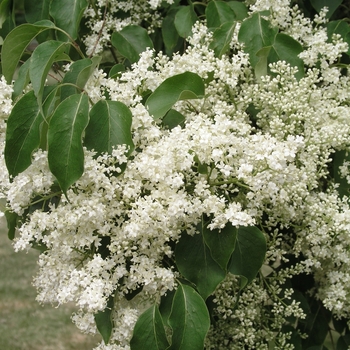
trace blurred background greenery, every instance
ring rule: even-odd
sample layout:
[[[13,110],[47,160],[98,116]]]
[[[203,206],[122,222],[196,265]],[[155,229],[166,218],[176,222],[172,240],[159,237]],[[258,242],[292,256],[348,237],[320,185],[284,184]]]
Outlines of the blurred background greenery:
[[[93,337],[88,335],[83,334],[75,327],[70,318],[70,317],[75,308],[70,305],[65,305],[58,308],[55,308],[50,305],[42,306],[35,301],[36,291],[32,284],[32,278],[36,271],[37,266],[36,263],[39,252],[34,250],[27,252],[14,253],[11,242],[8,238],[5,221],[1,217],[0,224],[0,350],[86,350],[93,349],[101,339],[97,336]]]

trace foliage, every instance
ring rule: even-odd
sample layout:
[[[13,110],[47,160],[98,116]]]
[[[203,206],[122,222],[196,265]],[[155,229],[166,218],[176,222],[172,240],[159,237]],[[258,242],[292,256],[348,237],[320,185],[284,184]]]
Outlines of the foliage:
[[[330,338],[332,348],[343,349],[349,344],[350,294],[349,184],[350,84],[348,72],[350,36],[350,26],[339,14],[346,3],[311,0],[295,5],[289,1],[210,1],[196,2],[147,0],[135,1],[90,0],[28,1],[23,6],[4,0],[0,2],[2,90],[1,115],[2,166],[1,195],[7,199],[6,212],[10,237],[16,250],[35,248],[40,250],[38,275],[34,279],[40,301],[59,305],[73,300],[80,309],[72,319],[82,331],[102,334],[103,341],[96,349],[227,349],[306,349],[326,347]]]

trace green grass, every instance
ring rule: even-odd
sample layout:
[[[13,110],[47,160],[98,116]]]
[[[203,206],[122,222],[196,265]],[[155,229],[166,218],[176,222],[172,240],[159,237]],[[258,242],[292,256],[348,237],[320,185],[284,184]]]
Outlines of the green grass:
[[[1,220],[0,225],[0,350],[86,350],[93,349],[101,339],[98,336],[94,337],[83,334],[72,324],[70,316],[74,309],[72,306],[62,306],[58,308],[54,308],[50,305],[42,306],[35,301],[36,291],[32,284],[32,277],[36,272],[36,263],[38,252],[33,250],[26,252],[15,253],[8,238],[4,223]]]

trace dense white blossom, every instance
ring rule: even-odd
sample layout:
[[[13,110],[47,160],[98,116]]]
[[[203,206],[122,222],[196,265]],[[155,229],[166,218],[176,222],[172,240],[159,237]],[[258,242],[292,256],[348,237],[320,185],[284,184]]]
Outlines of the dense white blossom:
[[[14,246],[16,250],[28,249],[31,245],[39,245],[44,252],[39,256],[39,271],[33,282],[38,290],[38,300],[58,305],[73,301],[80,310],[71,318],[83,332],[96,332],[93,315],[105,308],[111,294],[115,303],[113,311],[114,329],[109,346],[102,343],[95,350],[127,350],[137,318],[150,304],[176,288],[178,272],[162,263],[163,259],[172,259],[174,254],[172,243],[177,242],[182,232],[197,234],[196,227],[203,216],[210,217],[209,230],[222,229],[229,223],[236,227],[256,225],[264,231],[268,246],[264,268],[259,273],[259,277],[240,292],[238,277],[229,274],[213,294],[217,326],[211,328],[206,341],[207,349],[268,349],[267,342],[275,340],[275,349],[293,349],[288,341],[292,334],[280,332],[288,317],[305,318],[305,311],[300,303],[292,299],[292,290],[285,287],[294,276],[313,273],[318,287],[315,296],[338,317],[350,317],[350,205],[337,193],[337,185],[329,182],[330,172],[329,166],[336,151],[349,151],[350,123],[350,78],[331,65],[349,48],[338,35],[329,40],[325,29],[308,20],[295,8],[291,9],[288,1],[256,1],[250,8],[251,12],[270,10],[270,21],[303,44],[304,50],[300,55],[308,68],[302,78],[296,79],[297,69],[282,61],[270,65],[271,74],[256,82],[249,60],[234,36],[231,45],[235,50],[232,56],[217,57],[209,47],[213,35],[203,23],[196,23],[187,48],[182,55],[175,53],[171,59],[149,48],[140,55],[140,60],[117,78],[110,78],[101,70],[96,69],[84,88],[93,103],[106,97],[125,103],[132,111],[132,131],[135,150],[127,160],[125,146],[116,147],[112,153],[98,156],[84,148],[85,164],[84,175],[63,195],[58,191],[53,193],[56,183],[49,170],[46,151],[33,152],[32,164],[9,183],[6,174],[1,175],[1,192],[6,192],[8,209],[22,216],[29,205],[42,204],[46,210],[35,210],[27,215],[20,227]],[[108,1],[109,11],[104,16],[105,1],[97,1],[95,10],[89,7],[85,13],[91,32],[85,39],[89,54],[101,52],[110,38],[111,32],[146,19],[151,21],[150,29],[159,25],[157,11],[162,1]],[[187,71],[198,74],[206,83],[206,96],[202,99],[176,102],[174,108],[185,116],[185,123],[170,130],[154,120],[143,103],[144,93],[155,90],[165,79]],[[11,88],[1,80],[0,118],[7,117],[11,109]],[[345,162],[339,169],[341,177],[350,180],[349,163]],[[114,20],[113,15],[120,10],[131,12],[127,20]],[[302,260],[278,270],[292,256]],[[128,302],[124,296],[137,292],[137,296]],[[322,24],[325,20],[325,13],[314,20]],[[5,126],[1,123],[1,145]],[[269,328],[263,326],[267,319],[271,319]],[[4,160],[0,157],[0,166],[5,170]],[[198,172],[199,165],[205,167],[205,171]],[[295,236],[288,236],[292,228]]]

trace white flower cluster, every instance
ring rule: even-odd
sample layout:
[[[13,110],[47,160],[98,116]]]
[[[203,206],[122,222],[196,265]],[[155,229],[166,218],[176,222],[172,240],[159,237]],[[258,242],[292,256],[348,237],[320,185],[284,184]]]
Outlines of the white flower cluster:
[[[85,11],[84,16],[87,20],[87,25],[90,30],[89,34],[85,37],[84,42],[86,46],[87,55],[97,54],[101,53],[106,47],[111,38],[112,33],[120,30],[129,25],[139,25],[143,22],[147,22],[149,25],[148,31],[151,33],[154,29],[160,27],[162,18],[157,10],[164,1],[160,0],[99,0],[89,6]],[[125,13],[125,18],[121,18],[116,15],[118,13]],[[174,0],[166,0],[165,2],[170,5],[173,4]]]
[[[126,146],[117,147],[111,155],[97,156],[85,149],[85,170],[83,176],[68,190],[67,198],[52,190],[56,186],[54,177],[49,172],[46,153],[40,150],[34,154],[32,165],[8,184],[8,209],[26,216],[14,245],[17,250],[28,249],[32,244],[41,245],[45,252],[39,258],[40,271],[35,279],[39,301],[57,304],[74,301],[81,309],[73,318],[79,329],[94,333],[93,314],[105,308],[110,295],[114,296],[113,320],[115,328],[109,345],[100,344],[99,350],[127,349],[137,317],[148,305],[176,287],[177,272],[163,263],[164,259],[173,259],[173,244],[184,230],[194,235],[203,214],[211,218],[210,229],[223,229],[229,222],[234,226],[258,225],[266,235],[268,246],[264,272],[243,291],[239,291],[238,278],[230,275],[217,289],[213,296],[216,307],[217,326],[212,328],[206,341],[209,349],[268,349],[267,344],[274,340],[276,349],[292,349],[288,341],[292,334],[280,332],[288,317],[305,318],[305,313],[286,285],[294,276],[313,272],[318,288],[315,295],[338,317],[350,317],[350,251],[349,247],[350,207],[348,202],[339,198],[335,185],[329,183],[329,165],[336,150],[349,150],[350,124],[350,79],[336,68],[316,67],[313,53],[323,51],[322,61],[333,62],[347,48],[338,37],[330,46],[317,45],[316,40],[322,29],[312,30],[309,21],[299,33],[309,33],[303,58],[310,67],[300,81],[295,78],[296,70],[284,62],[277,62],[270,67],[273,74],[256,83],[247,55],[238,48],[232,56],[216,57],[208,47],[211,36],[204,24],[196,23],[189,46],[183,55],[175,54],[171,59],[149,50],[141,54],[140,60],[117,79],[109,79],[99,70],[87,82],[86,91],[95,102],[107,94],[113,100],[124,102],[131,109],[133,116],[132,128],[135,150],[130,159],[126,159]],[[143,93],[155,90],[165,79],[186,71],[197,73],[206,83],[206,96],[202,99],[177,102],[174,108],[186,117],[185,123],[170,130],[154,119],[142,103]],[[105,44],[111,29],[116,30],[127,23],[115,23],[112,19],[115,12],[121,10],[130,12],[132,21],[145,19],[140,14],[150,15],[148,8],[156,9],[160,1],[108,1],[109,11],[102,23],[96,24],[95,16],[103,16],[104,1],[96,1],[97,13],[90,9],[86,13],[94,34],[85,40],[91,51],[98,52]],[[258,1],[251,10],[273,9],[275,23],[294,23],[297,17],[283,10],[289,5],[278,1]],[[302,261],[284,267],[290,255]],[[36,209],[28,213],[24,210],[30,205]],[[125,163],[127,168],[121,173],[120,166]],[[131,301],[125,300],[132,294],[137,294]],[[344,176],[348,174],[344,165],[341,169]],[[286,34],[293,27],[285,25]],[[319,42],[325,44],[326,39],[322,37]]]
[[[7,84],[3,75],[0,80],[0,170],[1,168],[0,175],[0,198],[6,198],[6,193],[9,186],[9,177],[5,163],[4,154],[5,141],[6,127],[6,121],[8,117],[11,112],[13,104],[12,99],[13,86]],[[0,210],[0,216],[2,216],[2,212]]]

